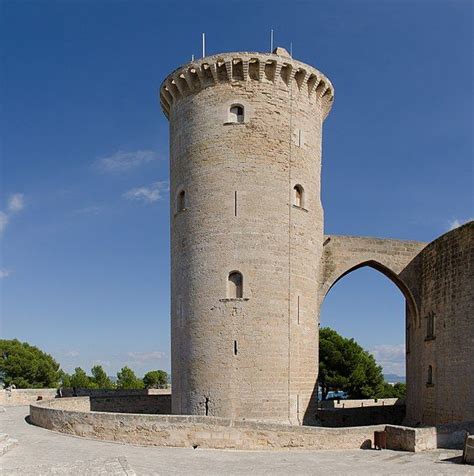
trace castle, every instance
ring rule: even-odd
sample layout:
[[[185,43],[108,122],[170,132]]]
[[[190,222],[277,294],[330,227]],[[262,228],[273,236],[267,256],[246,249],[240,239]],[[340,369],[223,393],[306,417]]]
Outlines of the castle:
[[[411,241],[325,235],[323,210],[320,197],[322,129],[334,99],[334,87],[320,71],[291,58],[287,51],[279,47],[272,53],[226,53],[203,58],[178,68],[165,79],[160,89],[160,104],[170,123],[171,263],[171,334],[173,386],[172,413],[305,424],[313,423],[317,400],[319,308],[327,292],[338,279],[361,266],[371,266],[384,274],[397,285],[407,300],[407,422],[433,424],[474,420],[474,318],[472,313],[473,251],[473,222],[455,230],[429,244]]]

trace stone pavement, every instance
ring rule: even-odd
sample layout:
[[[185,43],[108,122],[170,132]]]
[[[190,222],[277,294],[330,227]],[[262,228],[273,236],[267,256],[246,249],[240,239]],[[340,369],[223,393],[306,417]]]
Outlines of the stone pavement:
[[[16,475],[75,475],[201,475],[308,475],[312,474],[351,475],[427,475],[474,474],[474,467],[458,464],[462,452],[455,450],[440,450],[415,454],[406,452],[361,450],[347,451],[233,451],[174,448],[141,447],[86,439],[56,433],[28,424],[25,418],[28,414],[28,407],[11,407],[0,413],[0,432],[8,434],[20,442],[17,446],[0,458],[0,474],[5,476]]]

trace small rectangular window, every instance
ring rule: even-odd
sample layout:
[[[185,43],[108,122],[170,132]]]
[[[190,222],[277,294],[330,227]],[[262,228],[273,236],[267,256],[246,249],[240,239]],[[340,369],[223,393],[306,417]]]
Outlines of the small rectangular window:
[[[235,339],[234,341],[234,355],[237,355],[238,351],[237,341]]]

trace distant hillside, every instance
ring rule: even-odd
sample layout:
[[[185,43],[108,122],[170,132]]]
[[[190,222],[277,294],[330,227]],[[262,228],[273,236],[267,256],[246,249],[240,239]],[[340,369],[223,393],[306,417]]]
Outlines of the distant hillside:
[[[394,374],[384,374],[384,380],[390,383],[406,383],[406,378],[405,376],[401,376]]]

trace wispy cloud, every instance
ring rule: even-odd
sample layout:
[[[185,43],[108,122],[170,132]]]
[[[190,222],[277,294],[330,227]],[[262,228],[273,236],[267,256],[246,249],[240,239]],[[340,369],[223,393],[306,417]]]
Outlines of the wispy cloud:
[[[11,271],[9,270],[4,269],[0,269],[0,279],[3,279],[8,277],[11,273]]]
[[[375,358],[378,364],[382,366],[384,373],[393,373],[399,375],[405,375],[405,344],[390,345],[386,344],[376,346],[372,349],[370,351]]]
[[[67,357],[77,357],[81,354],[77,351],[75,350],[72,350],[64,352],[64,356]]]
[[[124,193],[124,197],[130,200],[142,201],[146,203],[152,203],[160,200],[164,198],[164,194],[169,191],[169,185],[167,181],[159,181],[153,183],[148,186],[134,188]]]
[[[97,359],[93,361],[93,365],[99,365],[105,367],[111,367],[112,363],[108,360]]]
[[[11,213],[15,213],[21,211],[24,207],[24,195],[20,193],[15,193],[10,196],[8,202],[8,211]]]
[[[100,214],[103,210],[105,206],[97,205],[91,205],[93,206],[89,206],[75,210],[72,213],[75,215],[96,215]]]
[[[2,234],[10,220],[11,216],[21,211],[25,206],[24,195],[20,193],[16,193],[9,196],[7,203],[7,212],[0,211],[0,235]]]
[[[128,352],[127,355],[133,362],[137,362],[140,363],[162,359],[166,357],[166,353],[161,351],[152,351],[148,352]]]
[[[471,218],[464,219],[460,219],[456,218],[450,221],[449,224],[448,231],[450,231],[460,226],[473,220],[474,220],[474,217],[469,217]]]
[[[119,150],[112,155],[96,159],[94,163],[94,168],[105,173],[120,173],[128,171],[158,159],[154,151],[150,150],[140,150],[129,152]]]

